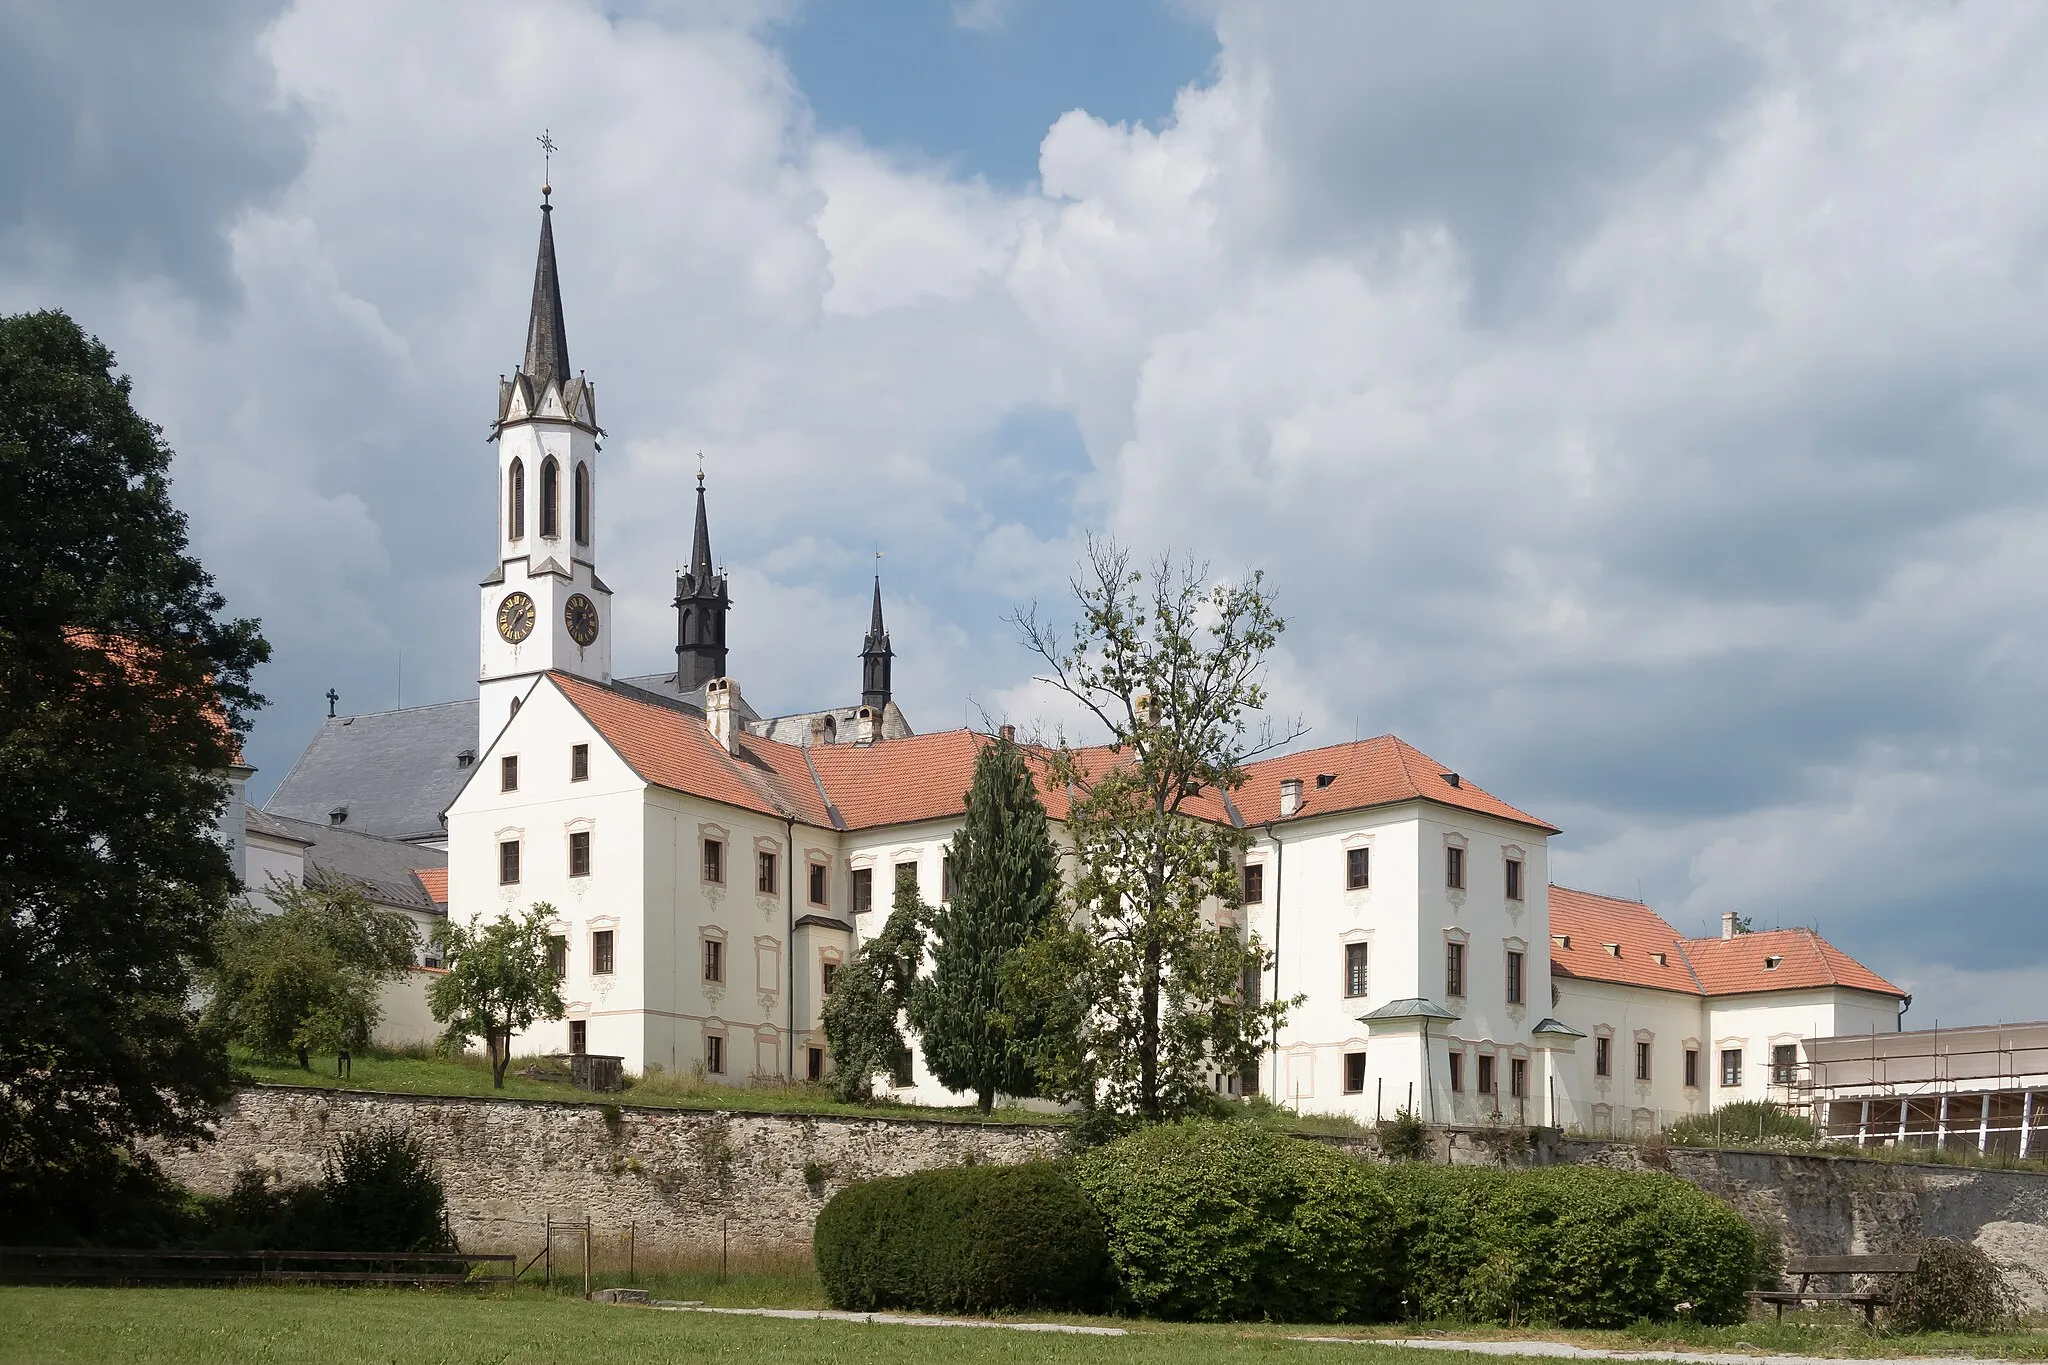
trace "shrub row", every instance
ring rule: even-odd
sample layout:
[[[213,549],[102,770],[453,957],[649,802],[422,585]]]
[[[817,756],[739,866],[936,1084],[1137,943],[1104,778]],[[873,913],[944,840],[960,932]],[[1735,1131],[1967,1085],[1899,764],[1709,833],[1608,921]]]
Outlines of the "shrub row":
[[[844,1309],[904,1308],[982,1313],[1030,1309],[1088,1311],[1106,1306],[1109,1262],[1102,1217],[1064,1170],[1051,1162],[1006,1166],[970,1166],[867,1181],[840,1192],[822,1209],[813,1235],[816,1264],[832,1304]]]
[[[867,1182],[842,1191],[822,1212],[814,1240],[819,1271],[834,1305],[851,1309],[902,1307],[942,1311],[1085,1310],[1110,1304],[1156,1317],[1185,1320],[1375,1321],[1409,1316],[1605,1327],[1685,1313],[1706,1322],[1739,1320],[1758,1268],[1758,1239],[1735,1210],[1677,1178],[1579,1167],[1508,1171],[1412,1164],[1379,1168],[1247,1123],[1185,1123],[1150,1127],[1064,1164],[961,1168]]]

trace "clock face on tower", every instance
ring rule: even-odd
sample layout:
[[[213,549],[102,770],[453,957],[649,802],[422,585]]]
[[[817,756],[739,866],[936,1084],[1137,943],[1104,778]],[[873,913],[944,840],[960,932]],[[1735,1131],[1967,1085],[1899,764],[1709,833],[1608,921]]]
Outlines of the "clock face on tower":
[[[536,609],[532,598],[524,592],[512,592],[502,600],[497,613],[497,627],[503,639],[515,645],[527,639],[532,632],[536,621]]]
[[[597,609],[587,596],[578,593],[571,596],[565,604],[564,619],[570,637],[578,646],[587,647],[594,643],[598,636],[600,625]]]

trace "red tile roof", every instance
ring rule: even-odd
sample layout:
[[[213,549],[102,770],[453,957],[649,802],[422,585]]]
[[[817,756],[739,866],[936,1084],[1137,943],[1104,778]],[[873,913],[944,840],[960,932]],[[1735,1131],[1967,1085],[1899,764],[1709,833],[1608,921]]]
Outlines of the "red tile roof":
[[[1491,816],[1557,834],[1557,827],[1514,807],[1460,777],[1454,786],[1447,768],[1394,736],[1383,736],[1258,761],[1247,765],[1247,782],[1233,795],[1247,825],[1262,825],[1279,819],[1280,782],[1287,777],[1303,779],[1302,807],[1297,819],[1418,799]],[[1335,778],[1328,786],[1317,786],[1320,775]]]
[[[882,741],[871,746],[837,744],[816,746],[798,752],[807,753],[825,790],[847,828],[867,828],[944,818],[962,813],[973,770],[986,738],[968,730],[955,730]]]
[[[445,906],[448,901],[448,875],[446,867],[414,869],[414,874],[425,890],[429,898],[437,905]]]
[[[1549,893],[1552,972],[1576,978],[1702,994],[1702,983],[1689,968],[1677,931],[1645,904],[1552,885]],[[1666,959],[1661,965],[1652,955],[1659,953]]]
[[[1687,939],[1686,950],[1709,995],[1720,995],[1837,986],[1902,997],[1907,993],[1836,948],[1811,929],[1794,928],[1738,934],[1733,939]]]
[[[1903,997],[1906,993],[1807,928],[1741,933],[1733,938],[1685,938],[1645,904],[1554,886],[1550,887],[1551,959],[1554,974],[1712,996],[1835,986]],[[1667,961],[1660,966],[1650,954],[1662,951]]]

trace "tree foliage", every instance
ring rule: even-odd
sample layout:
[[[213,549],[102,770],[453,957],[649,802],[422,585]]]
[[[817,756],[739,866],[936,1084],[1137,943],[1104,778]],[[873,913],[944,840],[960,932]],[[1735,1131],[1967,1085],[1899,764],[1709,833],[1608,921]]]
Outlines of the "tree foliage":
[[[436,1020],[444,1024],[443,1043],[460,1048],[479,1037],[485,1042],[492,1066],[494,1087],[503,1089],[512,1035],[540,1021],[560,1019],[565,1011],[559,980],[550,964],[550,924],[557,912],[551,904],[542,901],[531,906],[523,916],[503,915],[480,920],[467,927],[446,920],[435,927],[433,939],[447,970],[429,986],[429,1005]]]
[[[1022,1097],[1036,1092],[1029,1060],[1031,1040],[1045,1025],[1040,1009],[1004,1009],[1002,975],[1023,943],[1053,923],[1061,891],[1058,855],[1023,752],[1013,741],[1000,735],[982,748],[966,798],[964,820],[949,845],[954,884],[951,899],[928,911],[932,968],[911,993],[907,1015],[933,1076],[948,1089],[974,1092],[981,1111],[990,1112],[997,1093]]]
[[[224,1048],[190,1006],[195,966],[207,961],[216,924],[239,892],[229,854],[214,835],[229,791],[225,776],[260,698],[249,688],[250,671],[269,654],[254,621],[224,618],[225,601],[188,548],[185,520],[169,499],[170,451],[157,428],[135,412],[111,352],[60,312],[0,317],[0,504],[15,510],[0,545],[0,724],[0,944],[0,1224],[20,1232],[90,1222],[104,1194],[147,1165],[133,1150],[140,1138],[196,1139],[232,1082]]]
[[[270,1058],[296,1055],[303,1068],[311,1051],[335,1052],[366,1047],[381,1016],[380,987],[402,975],[414,960],[418,940],[410,922],[400,913],[376,907],[356,883],[340,880],[302,885],[273,878],[267,892],[278,913],[266,914],[244,902],[217,931],[215,962],[205,977],[210,997],[206,1013],[228,1038]]]
[[[1011,999],[1048,1001],[1053,1025],[1043,1031],[1033,1060],[1050,1093],[1156,1118],[1194,1104],[1210,1068],[1233,1074],[1257,1064],[1264,1035],[1284,1018],[1289,1002],[1260,1003],[1255,987],[1266,960],[1260,940],[1235,926],[1241,896],[1236,866],[1248,839],[1223,816],[1222,795],[1243,784],[1245,760],[1293,739],[1300,727],[1250,726],[1267,701],[1258,676],[1284,625],[1259,572],[1238,583],[1210,579],[1207,568],[1161,556],[1146,574],[1114,542],[1097,540],[1072,585],[1081,619],[1069,629],[1044,623],[1035,608],[1016,618],[1026,643],[1051,669],[1046,680],[1083,706],[1111,735],[1107,762],[1060,748],[1052,777],[1074,793],[1067,824],[1080,871],[1071,892],[1077,919],[1039,934],[1010,975]]]
[[[823,1024],[834,1062],[832,1085],[840,1099],[863,1102],[872,1097],[874,1075],[895,1072],[907,1064],[910,1053],[901,1025],[918,977],[925,941],[924,922],[930,911],[912,883],[898,884],[891,913],[881,931],[863,942],[851,960],[842,966],[823,1010]]]

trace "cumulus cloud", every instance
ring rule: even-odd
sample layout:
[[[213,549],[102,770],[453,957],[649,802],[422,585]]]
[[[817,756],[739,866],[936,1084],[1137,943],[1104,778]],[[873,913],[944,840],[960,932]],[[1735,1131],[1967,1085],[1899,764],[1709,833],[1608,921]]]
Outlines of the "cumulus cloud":
[[[179,488],[208,561],[280,644],[257,761],[280,772],[336,682],[354,707],[387,702],[398,653],[414,700],[470,686],[475,583],[489,554],[491,381],[518,357],[536,221],[534,133],[551,126],[571,355],[597,382],[605,442],[600,555],[619,598],[620,667],[651,672],[672,657],[667,580],[686,544],[698,451],[711,475],[715,545],[736,574],[735,669],[757,705],[797,708],[847,696],[879,543],[906,707],[925,726],[957,723],[968,697],[999,719],[1064,723],[1000,616],[1021,599],[1057,600],[1087,528],[1271,572],[1292,623],[1274,690],[1328,742],[1392,730],[1565,829],[1554,865],[1574,885],[1648,897],[1689,930],[1732,908],[1768,923],[1812,923],[1922,996],[1913,1017],[1968,1018],[1976,993],[2048,987],[2048,938],[2024,853],[2048,808],[2044,594],[2048,533],[2048,162],[2038,155],[2048,21],[2024,4],[1644,11],[1589,2],[1480,21],[1433,6],[1212,6],[1221,56],[1146,124],[1070,111],[1046,127],[1029,190],[819,131],[774,42],[785,11],[714,2],[607,10],[575,0],[414,7],[305,0],[281,14],[230,6],[180,36],[187,59],[121,84],[90,53],[90,21],[14,6],[0,54],[61,94],[70,140],[29,155],[40,194],[0,200],[5,304],[68,303],[117,347],[182,453]],[[161,220],[127,211],[122,166],[146,166]]]

